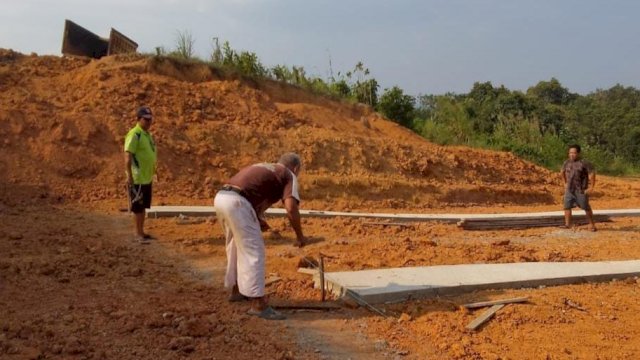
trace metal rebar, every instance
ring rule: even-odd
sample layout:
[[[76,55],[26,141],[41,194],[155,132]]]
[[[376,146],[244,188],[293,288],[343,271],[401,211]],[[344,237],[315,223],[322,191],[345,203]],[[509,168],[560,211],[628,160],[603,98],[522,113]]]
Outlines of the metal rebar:
[[[320,256],[319,265],[319,272],[321,287],[321,301],[324,302],[326,297],[325,286],[324,265],[324,258],[321,254]]]

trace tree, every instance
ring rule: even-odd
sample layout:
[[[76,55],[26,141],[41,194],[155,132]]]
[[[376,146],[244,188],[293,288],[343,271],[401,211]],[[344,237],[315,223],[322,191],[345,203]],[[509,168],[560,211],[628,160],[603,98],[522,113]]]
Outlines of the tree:
[[[219,65],[221,65],[223,61],[223,54],[220,46],[218,37],[214,37],[212,40],[212,52],[210,57],[210,61],[214,64]]]
[[[373,107],[377,106],[378,97],[377,93],[379,88],[379,85],[375,78],[369,78],[370,72],[368,68],[365,68],[363,62],[359,62],[355,65],[354,69],[346,74],[348,79],[355,75],[356,80],[351,87],[351,92],[358,102],[369,105]]]
[[[388,118],[406,127],[411,127],[412,123],[415,106],[415,98],[409,95],[405,94],[403,90],[397,86],[393,86],[392,88],[385,90],[378,103],[377,108],[378,111]]]
[[[237,53],[233,49],[228,41],[223,42],[222,51],[222,61],[221,61],[223,66],[232,67],[234,66],[234,62],[236,57],[237,57]]]
[[[178,56],[184,59],[189,59],[193,58],[194,53],[194,49],[195,39],[189,30],[185,30],[183,31],[177,31],[176,40],[176,48],[174,52]]]
[[[277,65],[273,67],[272,66],[271,72],[275,78],[276,80],[289,83],[291,82],[292,75],[291,72],[288,67],[287,67],[283,65]]]
[[[533,87],[530,87],[527,91],[527,95],[528,95],[543,102],[558,105],[565,105],[572,101],[576,98],[576,95],[569,92],[567,88],[563,87],[557,79],[553,78],[549,81],[541,81]]]
[[[373,107],[377,106],[378,98],[377,94],[379,87],[378,82],[373,78],[361,82],[359,81],[352,86],[352,92],[355,96],[356,100],[361,103],[369,105]]]
[[[351,95],[351,88],[350,88],[348,83],[343,79],[337,81],[333,81],[330,86],[332,92],[338,96],[344,98],[349,98]]]
[[[491,82],[486,82],[482,83],[478,82],[475,82],[472,88],[468,94],[467,97],[479,103],[487,102],[492,101],[497,97],[497,92],[493,86]]]
[[[266,77],[268,73],[267,69],[263,66],[258,57],[255,53],[246,51],[242,51],[234,58],[234,62],[235,68],[243,74],[249,76]]]

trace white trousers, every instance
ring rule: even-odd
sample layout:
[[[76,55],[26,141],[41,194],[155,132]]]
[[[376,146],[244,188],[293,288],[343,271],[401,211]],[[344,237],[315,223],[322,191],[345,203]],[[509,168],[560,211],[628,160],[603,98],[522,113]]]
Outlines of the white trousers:
[[[248,200],[233,191],[220,191],[215,196],[214,203],[218,220],[222,225],[226,240],[227,265],[225,279],[225,287],[230,288],[237,284],[240,294],[249,297],[263,297],[265,292],[265,247],[259,223],[255,212]]]

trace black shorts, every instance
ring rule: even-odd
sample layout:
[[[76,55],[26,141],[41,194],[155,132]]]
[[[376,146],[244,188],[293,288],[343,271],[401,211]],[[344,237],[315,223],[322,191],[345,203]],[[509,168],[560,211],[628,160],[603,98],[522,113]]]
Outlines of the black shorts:
[[[581,192],[574,192],[566,191],[563,199],[564,205],[564,209],[569,210],[576,206],[583,210],[587,211],[591,209],[589,201],[589,196]]]
[[[152,199],[152,184],[139,185],[138,183],[133,185],[129,186],[129,191],[130,211],[134,213],[144,213],[146,209],[150,208]]]

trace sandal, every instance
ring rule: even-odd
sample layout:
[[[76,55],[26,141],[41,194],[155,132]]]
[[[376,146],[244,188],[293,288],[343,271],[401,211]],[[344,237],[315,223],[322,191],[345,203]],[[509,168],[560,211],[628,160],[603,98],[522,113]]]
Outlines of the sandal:
[[[149,239],[142,236],[135,236],[134,241],[138,242],[139,244],[146,245],[150,244],[150,243]]]
[[[149,240],[155,240],[156,238],[152,235],[145,233],[143,236],[144,239]]]
[[[276,311],[271,307],[270,306],[263,309],[265,310],[259,311],[251,309],[246,313],[249,315],[255,316],[266,320],[285,320],[286,316]]]
[[[229,302],[238,302],[251,300],[249,298],[239,293],[235,293],[237,294],[231,294],[228,299]]]

